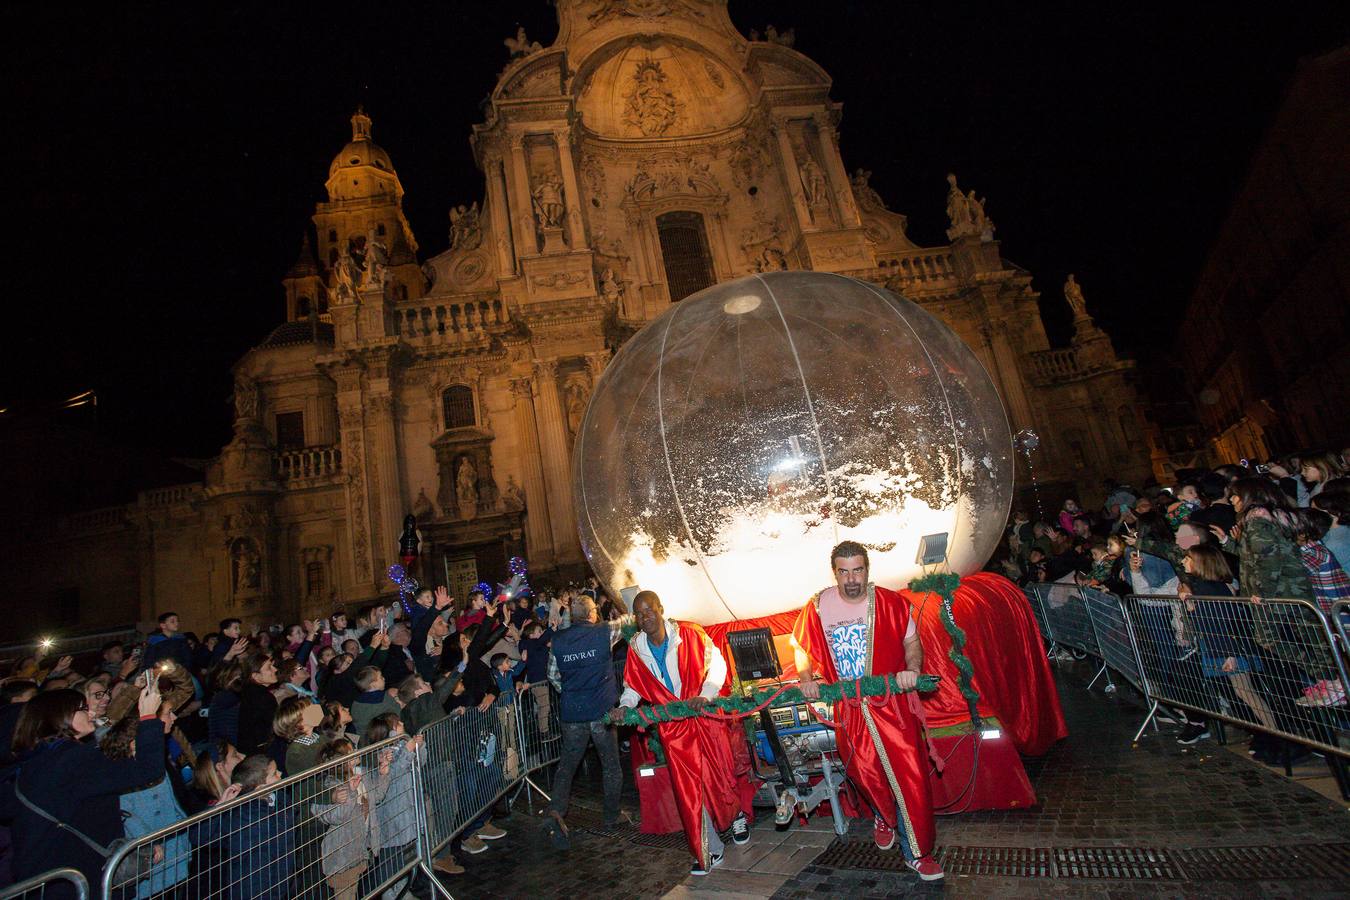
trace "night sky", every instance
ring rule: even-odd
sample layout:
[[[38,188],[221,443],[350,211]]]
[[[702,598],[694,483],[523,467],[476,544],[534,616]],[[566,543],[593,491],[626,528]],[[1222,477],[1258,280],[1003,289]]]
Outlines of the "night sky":
[[[406,187],[405,207],[426,259],[448,246],[448,208],[483,196],[467,137],[508,55],[501,41],[520,24],[547,47],[557,32],[553,8],[543,0],[508,3],[127,5],[10,4],[4,13],[7,86],[5,160],[10,189],[0,404],[23,414],[90,387],[99,393],[98,427],[106,436],[174,456],[213,456],[229,436],[230,364],[285,317],[280,279],[295,256],[333,156],[349,137],[348,116],[363,102]],[[1171,349],[1174,324],[1248,161],[1300,58],[1329,50],[1348,39],[1343,2],[1252,5],[1247,12],[1222,4],[1004,4],[777,2],[732,1],[730,14],[740,30],[795,27],[798,49],[830,71],[845,112],[840,135],[845,166],[873,169],[873,185],[893,209],[909,215],[911,238],[921,245],[944,243],[946,171],[987,199],[1005,256],[1034,273],[1053,340],[1067,340],[1069,316],[1059,293],[1066,272],[1077,272],[1091,311],[1124,351],[1143,357]]]

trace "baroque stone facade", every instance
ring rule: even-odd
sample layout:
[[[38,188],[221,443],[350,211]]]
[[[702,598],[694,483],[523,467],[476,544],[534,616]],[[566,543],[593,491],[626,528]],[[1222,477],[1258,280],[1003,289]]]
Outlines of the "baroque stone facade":
[[[373,141],[371,119],[359,111],[352,119],[352,140],[333,158],[312,233],[285,279],[286,320],[235,365],[235,437],[209,469],[204,484],[148,493],[122,517],[138,549],[141,618],[171,605],[197,628],[225,615],[294,617],[387,593],[405,513],[416,513],[422,538],[422,576],[460,589],[483,578],[501,578],[509,555],[524,554],[536,573],[584,571],[570,481],[572,440],[591,390],[615,349],[673,302],[708,284],[771,268],[834,271],[886,285],[938,314],[975,350],[1001,390],[1013,428],[1038,431],[1037,477],[1075,482],[1090,495],[1104,474],[1142,480],[1150,471],[1127,361],[1119,359],[1071,287],[1076,333],[1071,347],[1050,348],[1029,273],[1002,258],[984,200],[949,178],[950,245],[920,248],[907,237],[905,216],[889,209],[860,169],[850,177],[839,148],[840,105],[830,100],[830,77],[781,35],[749,40],[731,25],[723,0],[557,0],[560,34],[549,48],[518,34],[471,142],[484,178],[484,196],[452,200],[450,249],[420,263],[392,159]]]

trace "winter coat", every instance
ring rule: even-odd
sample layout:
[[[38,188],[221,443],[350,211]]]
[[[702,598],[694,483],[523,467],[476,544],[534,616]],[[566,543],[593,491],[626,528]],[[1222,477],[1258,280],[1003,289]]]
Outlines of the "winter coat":
[[[324,782],[329,802],[312,804],[312,811],[316,819],[328,826],[322,841],[322,870],[325,876],[336,875],[365,861],[372,852],[377,852],[382,845],[378,806],[388,791],[389,779],[376,769],[363,774],[360,788],[353,790],[344,779],[326,778]],[[347,789],[346,801],[342,803],[330,802],[338,789]]]
[[[294,872],[295,834],[295,815],[281,796],[268,793],[266,787],[255,790],[247,801],[198,821],[188,832],[194,848],[214,847],[220,860],[219,869],[198,877],[207,879],[212,897],[230,900],[286,900],[292,896],[290,880]]]

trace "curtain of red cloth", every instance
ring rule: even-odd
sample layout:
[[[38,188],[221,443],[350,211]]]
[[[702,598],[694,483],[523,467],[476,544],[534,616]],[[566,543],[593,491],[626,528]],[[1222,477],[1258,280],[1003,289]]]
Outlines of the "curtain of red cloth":
[[[965,653],[974,668],[974,684],[980,694],[979,711],[996,715],[1022,755],[1039,756],[1068,733],[1048,660],[1026,595],[1009,580],[994,573],[983,572],[962,578],[954,598],[953,613],[956,622],[966,635]],[[940,600],[935,593],[927,596],[905,591],[918,615],[926,655],[925,670],[943,676],[942,688],[924,701],[931,725],[949,725],[969,718],[965,702],[958,689],[959,672],[947,656],[952,643],[940,621]]]
[[[1049,664],[1027,598],[1015,584],[998,574],[983,572],[961,578],[952,607],[957,624],[967,633],[965,653],[973,664],[981,714],[998,717],[1020,753],[1037,756],[1068,734]],[[936,594],[925,596],[902,590],[914,612],[926,653],[925,670],[943,677],[939,690],[923,699],[930,726],[939,727],[969,720],[968,708],[959,691],[959,672],[947,657],[952,642],[940,622],[940,600]],[[767,626],[775,636],[789,635],[799,612],[798,608],[784,613],[705,626],[705,630],[730,663],[728,632]],[[780,637],[778,642],[785,679],[795,676],[795,663]]]

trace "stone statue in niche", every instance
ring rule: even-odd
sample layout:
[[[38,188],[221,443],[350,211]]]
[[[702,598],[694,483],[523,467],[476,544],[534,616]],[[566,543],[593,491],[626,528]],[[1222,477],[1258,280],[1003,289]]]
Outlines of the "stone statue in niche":
[[[512,475],[508,475],[506,487],[503,491],[503,502],[506,509],[514,511],[524,509],[525,505],[525,497],[523,491]]]
[[[547,173],[540,176],[532,192],[532,201],[536,220],[541,228],[561,228],[565,208],[562,185],[552,173]]]
[[[602,296],[611,303],[616,302],[622,297],[623,289],[612,267],[607,267],[602,271],[600,280]]]
[[[679,104],[674,94],[665,84],[667,77],[657,61],[648,59],[638,63],[633,76],[635,84],[627,99],[623,117],[624,123],[636,129],[644,136],[661,136],[676,122],[679,111]]]
[[[476,467],[470,458],[466,456],[461,459],[456,471],[456,497],[461,518],[471,519],[476,516],[479,497],[477,484],[478,478]]]
[[[803,160],[798,168],[806,201],[812,209],[827,205],[828,201],[827,188],[827,183],[824,173],[809,153],[803,153]]]
[[[543,49],[541,44],[536,41],[532,42],[528,39],[525,29],[519,26],[515,36],[504,39],[503,43],[507,48],[512,59],[530,55]]]
[[[1066,300],[1070,306],[1075,319],[1087,317],[1084,297],[1080,286],[1077,282],[1074,274],[1070,272],[1063,287],[1063,292]]]
[[[235,539],[231,545],[231,558],[234,592],[238,594],[244,592],[257,591],[260,587],[260,577],[261,561],[257,546],[252,538],[242,537]]]
[[[331,291],[330,304],[335,305],[355,302],[357,275],[357,266],[349,253],[342,253],[333,267],[333,283]]]
[[[365,245],[365,271],[362,283],[362,288],[384,288],[386,279],[388,260],[388,250],[385,244],[379,241],[375,230],[371,229],[367,234]]]
[[[451,250],[474,250],[481,244],[482,232],[478,203],[475,201],[468,207],[460,205],[451,209],[450,213],[451,233]]]
[[[578,433],[582,423],[586,409],[589,391],[589,385],[581,377],[574,377],[567,382],[564,388],[564,401],[569,435],[574,438]]]

